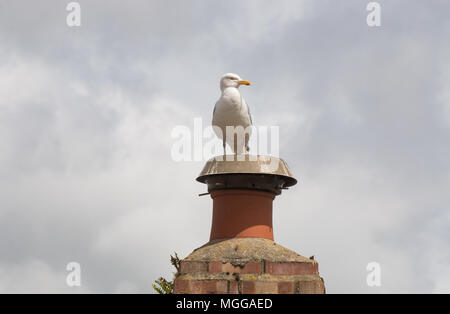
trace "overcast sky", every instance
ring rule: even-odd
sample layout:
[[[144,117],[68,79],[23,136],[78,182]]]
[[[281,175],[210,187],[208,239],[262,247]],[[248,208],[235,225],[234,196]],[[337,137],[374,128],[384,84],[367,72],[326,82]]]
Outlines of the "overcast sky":
[[[353,293],[450,292],[450,26],[448,1],[378,1],[381,6],[381,27],[367,27],[366,1],[204,1],[81,1],[81,27],[67,27],[67,1],[20,1],[0,0],[0,292],[152,292],[151,283],[160,276],[171,278],[173,270],[168,256],[176,250],[182,258],[209,240],[212,202],[208,196],[198,197],[207,188],[194,180],[205,162],[173,162],[170,152],[174,142],[170,134],[175,125],[193,126],[193,118],[202,117],[209,124],[215,101],[220,97],[219,78],[231,71],[252,82],[252,86],[240,88],[251,108],[255,125],[280,126],[280,153],[300,182],[274,201],[274,234],[278,243],[305,256],[315,255],[328,293]],[[82,287],[66,286],[66,264],[73,261],[81,264]],[[367,287],[367,263],[375,261],[381,265],[381,287]]]

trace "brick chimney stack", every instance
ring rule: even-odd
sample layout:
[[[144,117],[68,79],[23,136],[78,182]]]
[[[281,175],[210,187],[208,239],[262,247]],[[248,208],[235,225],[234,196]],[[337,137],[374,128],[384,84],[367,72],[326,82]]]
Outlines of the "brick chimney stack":
[[[174,293],[185,293],[189,294],[204,293],[237,294],[266,293],[278,294],[285,293],[295,294],[316,293],[325,293],[324,283],[319,274],[317,261],[306,258],[275,243],[272,225],[272,203],[276,196],[281,194],[282,190],[294,185],[298,182],[292,175],[284,160],[273,157],[244,155],[238,156],[217,156],[208,161],[196,181],[207,184],[208,192],[213,200],[213,216],[209,242],[194,251],[181,262],[180,272],[176,275]]]

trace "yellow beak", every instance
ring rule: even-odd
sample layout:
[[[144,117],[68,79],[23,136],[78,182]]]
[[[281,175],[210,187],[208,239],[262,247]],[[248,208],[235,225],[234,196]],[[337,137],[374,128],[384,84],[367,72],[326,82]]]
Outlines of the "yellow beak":
[[[251,83],[249,81],[245,80],[241,80],[237,82],[241,85],[251,85]]]

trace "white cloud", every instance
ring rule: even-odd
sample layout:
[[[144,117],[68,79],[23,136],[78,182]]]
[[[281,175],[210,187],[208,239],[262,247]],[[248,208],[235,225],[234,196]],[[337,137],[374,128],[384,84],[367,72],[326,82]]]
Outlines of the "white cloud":
[[[219,95],[218,78],[225,72],[236,71],[254,84],[243,91],[257,125],[280,125],[281,155],[287,161],[300,183],[275,200],[275,238],[282,244],[302,254],[316,254],[329,292],[448,292],[448,191],[450,174],[447,123],[450,116],[446,59],[450,48],[441,39],[449,37],[444,6],[383,2],[384,26],[378,31],[366,29],[365,8],[357,1],[336,5],[333,1],[229,2],[225,4],[180,1],[178,7],[162,2],[136,1],[126,8],[117,0],[107,4],[82,2],[82,29],[74,30],[65,26],[65,6],[49,1],[24,11],[24,1],[7,2],[0,14],[0,106],[0,292],[71,292],[65,286],[66,262],[77,259],[83,267],[84,292],[152,292],[151,283],[160,276],[171,277],[169,255],[176,251],[183,257],[208,240],[211,215],[211,199],[197,197],[206,187],[194,181],[204,163],[171,161],[171,130],[176,125],[192,126],[194,116],[210,121],[213,105]],[[373,291],[365,285],[366,264],[377,260],[382,266],[382,287]]]

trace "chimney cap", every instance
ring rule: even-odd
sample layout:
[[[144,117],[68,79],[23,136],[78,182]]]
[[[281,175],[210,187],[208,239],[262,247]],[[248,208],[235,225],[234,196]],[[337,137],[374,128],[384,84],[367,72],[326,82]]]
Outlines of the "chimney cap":
[[[209,191],[217,189],[230,188],[244,188],[249,184],[248,188],[255,187],[257,189],[266,190],[280,194],[281,189],[295,185],[297,181],[293,176],[285,161],[280,158],[270,156],[258,155],[228,155],[215,157],[208,160],[196,181],[207,184]],[[227,182],[225,187],[222,183],[224,180]]]

